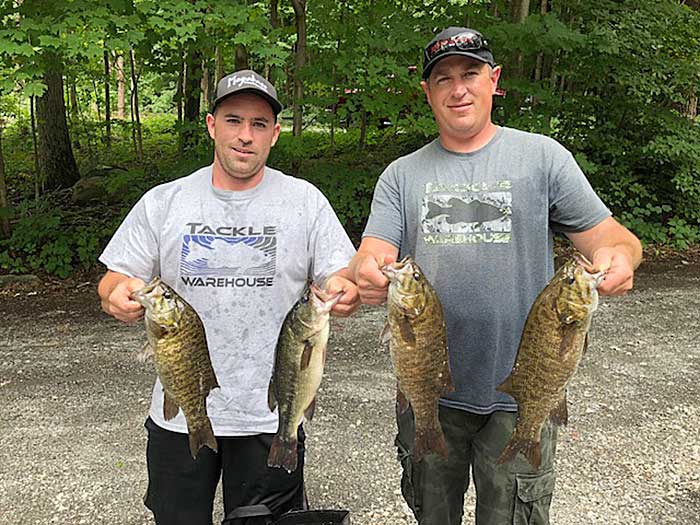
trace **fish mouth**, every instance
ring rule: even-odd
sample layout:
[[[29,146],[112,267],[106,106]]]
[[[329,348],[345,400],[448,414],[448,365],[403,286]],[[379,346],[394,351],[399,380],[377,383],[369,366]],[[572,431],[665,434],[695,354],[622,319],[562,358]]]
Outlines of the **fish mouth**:
[[[131,292],[130,297],[133,301],[137,302],[145,308],[147,308],[154,305],[154,299],[149,294],[154,290],[160,285],[161,281],[159,276],[155,276],[148,284],[137,290]]]
[[[582,269],[586,278],[592,281],[593,286],[595,287],[599,286],[604,279],[608,272],[608,270],[600,270],[593,265],[582,253],[576,253],[573,258]]]
[[[314,283],[310,284],[311,300],[315,309],[322,313],[328,313],[337,304],[344,294],[342,290],[330,295],[324,290],[320,288]],[[328,297],[324,301],[323,297]]]
[[[407,256],[402,259],[403,260],[383,265],[379,270],[391,281],[395,280],[397,275],[404,267],[412,262],[411,256]]]

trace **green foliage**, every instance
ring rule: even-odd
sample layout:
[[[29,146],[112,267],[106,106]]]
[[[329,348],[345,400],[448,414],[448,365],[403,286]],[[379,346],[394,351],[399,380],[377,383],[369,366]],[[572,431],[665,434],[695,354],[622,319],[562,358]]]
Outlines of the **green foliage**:
[[[299,73],[304,83],[304,134],[296,138],[285,132],[273,150],[268,164],[309,180],[323,190],[356,241],[364,225],[376,178],[391,160],[418,147],[436,134],[436,125],[420,88],[423,47],[436,31],[453,24],[475,27],[489,36],[498,63],[504,65],[500,83],[508,95],[495,98],[494,120],[499,124],[553,136],[573,152],[586,175],[615,215],[647,243],[667,244],[681,249],[700,241],[700,120],[685,111],[700,86],[700,14],[681,2],[597,0],[593,2],[550,2],[548,14],[539,14],[541,3],[531,1],[531,14],[521,23],[513,23],[512,2],[504,0],[359,0],[351,3],[322,0],[307,3],[307,67],[294,71],[295,19],[290,2],[278,2],[279,26],[272,28],[268,1],[226,2],[215,0],[70,0],[66,2],[0,0],[0,116],[7,118],[3,142],[6,175],[13,230],[12,238],[0,241],[0,269],[4,271],[43,271],[60,276],[94,259],[129,206],[150,186],[187,174],[211,161],[212,149],[204,122],[183,124],[176,119],[176,88],[184,55],[199,52],[210,74],[220,65],[225,72],[233,70],[236,46],[245,46],[251,68],[270,75],[286,108],[293,104],[292,75]],[[109,203],[99,210],[75,208],[64,196],[45,194],[35,203],[35,180],[28,98],[43,93],[42,79],[48,55],[56,55],[65,66],[66,87],[75,87],[77,105],[68,117],[73,149],[83,176],[103,166],[120,167],[105,179]],[[135,51],[145,158],[138,162],[133,149],[131,121],[111,120],[111,148],[105,147],[103,50],[115,64],[118,54],[126,58]],[[179,158],[178,135],[189,125],[195,134],[192,149]],[[116,107],[117,87],[114,75],[110,84],[112,113]]]

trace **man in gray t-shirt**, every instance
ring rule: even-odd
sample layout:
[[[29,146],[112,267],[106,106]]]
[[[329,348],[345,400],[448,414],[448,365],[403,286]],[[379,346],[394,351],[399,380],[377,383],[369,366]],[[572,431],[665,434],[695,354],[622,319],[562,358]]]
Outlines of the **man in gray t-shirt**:
[[[483,36],[472,29],[450,28],[437,35],[425,48],[422,86],[439,127],[439,139],[389,165],[378,181],[362,243],[350,266],[364,304],[381,304],[386,298],[388,281],[378,268],[383,264],[411,254],[433,284],[444,307],[448,339],[449,358],[455,391],[440,400],[440,420],[448,444],[449,460],[431,453],[419,462],[412,461],[413,417],[410,411],[398,415],[397,444],[404,471],[401,488],[420,525],[458,525],[461,521],[470,468],[477,491],[476,517],[478,525],[513,523],[547,523],[554,482],[553,461],[557,430],[548,424],[542,433],[542,466],[536,471],[520,455],[512,464],[494,464],[513,431],[517,408],[513,399],[495,388],[510,374],[529,307],[553,274],[553,233],[563,233],[597,267],[607,270],[606,279],[597,290],[604,295],[619,295],[632,288],[633,273],[641,260],[641,245],[636,237],[616,221],[592,189],[570,152],[550,138],[494,125],[491,120],[492,99],[501,72]]]
[[[164,396],[161,382],[156,380],[146,427],[148,431],[147,458],[149,482],[145,502],[160,525],[211,525],[214,494],[220,477],[226,515],[242,507],[265,505],[274,517],[305,506],[303,479],[304,435],[299,429],[299,467],[293,472],[268,467],[266,462],[279,417],[268,408],[268,392],[277,338],[286,313],[302,294],[308,280],[324,283],[327,293],[345,292],[332,312],[343,316],[351,314],[360,303],[356,288],[346,267],[356,250],[325,197],[312,184],[264,166],[281,129],[276,117],[281,109],[274,87],[253,71],[239,71],[220,80],[213,111],[207,117],[208,131],[215,143],[214,163],[188,176],[153,188],[133,207],[99,258],[108,269],[98,288],[104,311],[127,323],[142,317],[144,309],[129,296],[156,275],[176,290],[199,314],[205,327],[210,356],[219,385],[207,397],[207,410],[217,442],[218,454],[204,446],[194,460],[189,453],[186,421],[181,411],[169,421],[164,418]],[[252,516],[255,509],[247,508],[245,516]]]

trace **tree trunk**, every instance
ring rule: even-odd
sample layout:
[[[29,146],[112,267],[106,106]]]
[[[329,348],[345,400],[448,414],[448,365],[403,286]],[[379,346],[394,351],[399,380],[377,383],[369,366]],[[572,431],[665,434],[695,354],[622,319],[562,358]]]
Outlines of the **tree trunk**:
[[[4,121],[0,120],[0,236],[7,239],[11,233],[9,218],[9,203],[7,195],[7,190],[5,176],[5,168],[2,147],[2,133],[4,125]]]
[[[535,71],[535,81],[539,82],[543,77],[544,53],[540,52],[537,56],[536,66]],[[548,12],[549,0],[541,0],[540,7],[540,14],[544,15]]]
[[[105,98],[105,145],[107,149],[111,149],[111,121],[110,98],[110,71],[109,54],[106,48],[103,53],[104,66]]]
[[[47,87],[43,95],[36,100],[36,114],[38,133],[38,157],[39,169],[46,188],[54,189],[71,187],[80,177],[73,153],[66,118],[66,111],[63,94],[62,64],[56,55],[46,55],[46,69],[43,79],[44,83]]]
[[[70,113],[70,117],[73,123],[77,124],[79,117],[79,108],[78,104],[76,84],[73,78],[69,78],[70,83],[69,88],[69,97]]]
[[[36,104],[36,97],[32,96],[30,98],[30,115],[33,151],[34,176],[35,204],[38,204],[40,193],[40,174],[38,156],[38,150],[35,112]]]
[[[135,66],[135,54],[133,49],[130,49],[130,56],[131,88],[131,105],[132,127],[132,137],[134,144],[137,159],[140,163],[143,159],[143,147],[138,98],[138,84]]]
[[[202,64],[202,76],[200,84],[201,98],[199,112],[208,112],[209,108],[209,103],[211,95],[210,88],[210,74],[209,70],[206,66],[206,62]]]
[[[301,73],[305,65],[306,59],[306,15],[305,10],[306,4],[306,0],[292,0],[295,16],[295,20],[297,37],[295,55],[294,88],[293,117],[293,136],[301,136],[302,132],[302,104],[304,92],[303,82],[301,78]]]
[[[117,73],[117,85],[118,89],[117,98],[117,118],[123,120],[125,117],[124,109],[125,111],[125,86],[124,63],[124,58],[122,54],[117,57],[117,63],[116,67]]]
[[[183,107],[184,95],[183,91],[184,87],[185,65],[184,50],[180,54],[180,58],[177,82],[176,87],[175,99],[177,108],[177,118],[178,140],[178,158],[182,158],[184,151],[183,113]]]
[[[199,126],[199,115],[202,71],[201,68],[202,62],[201,53],[192,46],[187,53],[185,70],[184,93],[184,111],[183,116],[184,120],[182,129],[183,133],[183,146],[186,151],[196,144],[197,131]]]
[[[222,55],[220,46],[216,46],[215,53],[215,73],[214,90],[218,86],[218,82],[225,76],[225,66],[224,61]]]
[[[234,52],[235,71],[249,69],[249,59],[247,50],[245,46],[241,44],[236,44]]]
[[[530,4],[530,0],[513,0],[513,14],[514,22],[518,24],[523,23],[529,14]],[[525,75],[524,66],[524,55],[522,52],[518,52],[516,62],[516,74],[518,78],[523,79]]]
[[[280,21],[278,5],[278,0],[270,0],[270,24],[273,29],[276,29],[280,27]]]
[[[698,113],[698,98],[697,94],[692,94],[689,98],[686,106],[684,115],[690,120],[694,120]]]

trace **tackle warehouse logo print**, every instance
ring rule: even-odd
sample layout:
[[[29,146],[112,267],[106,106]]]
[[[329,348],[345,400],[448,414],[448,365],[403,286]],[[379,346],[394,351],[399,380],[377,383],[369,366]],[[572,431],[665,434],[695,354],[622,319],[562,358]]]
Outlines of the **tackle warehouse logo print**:
[[[254,235],[232,236],[193,234],[184,234],[180,260],[180,275],[185,285],[192,286],[237,287],[252,287],[269,286],[273,284],[276,265],[276,251],[277,241],[274,228],[268,227],[264,228],[266,235]],[[217,231],[223,233],[223,229],[218,227]],[[254,228],[247,228],[252,233]]]
[[[466,244],[489,243],[508,243],[511,239],[512,194],[510,181],[498,181],[493,183],[440,185],[427,184],[422,206],[421,225],[426,244]]]

